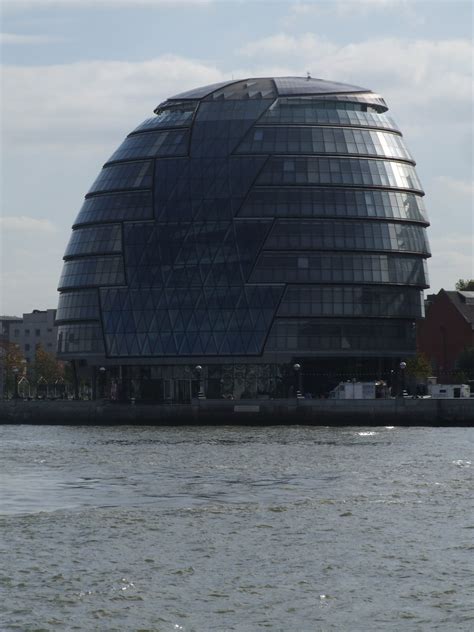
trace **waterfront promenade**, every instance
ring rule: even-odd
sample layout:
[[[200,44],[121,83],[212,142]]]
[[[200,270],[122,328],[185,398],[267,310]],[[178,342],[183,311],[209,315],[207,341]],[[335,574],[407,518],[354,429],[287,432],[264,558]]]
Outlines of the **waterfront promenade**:
[[[398,399],[352,400],[275,399],[271,400],[194,400],[189,404],[147,404],[113,403],[106,400],[84,401],[11,400],[0,402],[0,423],[55,424],[148,424],[152,425],[207,424],[291,424],[324,425],[413,425],[421,426],[448,425],[469,426],[474,425],[474,399]]]

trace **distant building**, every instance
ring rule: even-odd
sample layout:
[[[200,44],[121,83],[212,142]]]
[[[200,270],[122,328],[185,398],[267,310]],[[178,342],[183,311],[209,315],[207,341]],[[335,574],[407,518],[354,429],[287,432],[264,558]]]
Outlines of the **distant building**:
[[[474,346],[474,292],[464,291],[447,291],[443,289],[436,295],[430,295],[427,301],[426,318],[418,324],[418,348],[430,361],[436,374],[442,379],[449,379],[456,369],[456,363],[460,353],[466,348]]]
[[[41,345],[46,352],[56,355],[57,333],[57,328],[54,324],[56,315],[56,309],[50,309],[46,310],[34,310],[30,313],[24,313],[22,318],[12,317],[0,317],[0,321],[2,326],[2,337],[12,343],[17,345],[23,354],[28,363],[34,361],[36,348]]]
[[[7,342],[10,341],[11,331],[19,325],[17,324],[22,322],[22,318],[14,316],[0,316],[0,339]]]

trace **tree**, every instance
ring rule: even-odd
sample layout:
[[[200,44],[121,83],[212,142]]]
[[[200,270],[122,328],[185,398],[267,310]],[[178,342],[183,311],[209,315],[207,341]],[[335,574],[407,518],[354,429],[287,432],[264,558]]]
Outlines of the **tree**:
[[[406,369],[407,375],[417,379],[425,379],[432,375],[432,367],[429,361],[424,354],[418,353],[417,355],[407,361],[407,365]]]
[[[459,279],[455,285],[456,290],[461,291],[474,291],[474,279],[464,280],[466,279]]]
[[[26,361],[18,345],[5,340],[0,340],[0,397],[5,396],[11,396],[15,391],[15,381],[25,372]]]
[[[34,369],[35,377],[37,382],[42,378],[46,384],[53,385],[59,379],[64,377],[64,368],[62,363],[58,361],[54,355],[44,350],[41,344],[37,346],[35,354]]]
[[[474,347],[470,347],[463,350],[459,355],[457,359],[456,365],[458,370],[462,372],[469,380],[474,380]]]

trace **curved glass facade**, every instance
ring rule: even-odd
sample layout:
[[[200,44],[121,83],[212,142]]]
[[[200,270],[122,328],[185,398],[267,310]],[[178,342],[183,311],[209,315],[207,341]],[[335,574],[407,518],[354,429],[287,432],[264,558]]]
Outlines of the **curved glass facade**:
[[[66,359],[77,359],[92,367],[102,365],[141,384],[143,380],[197,380],[193,367],[201,366],[209,393],[229,391],[228,380],[241,374],[258,385],[266,376],[274,385],[292,372],[293,361],[308,366],[322,358],[327,362],[374,360],[380,372],[415,351],[414,319],[422,317],[422,290],[428,286],[426,260],[430,255],[426,234],[427,217],[415,164],[383,98],[363,88],[310,78],[284,77],[225,82],[192,90],[166,100],[155,109],[155,115],[136,127],[111,156],[88,191],[65,252],[57,319],[60,329],[59,352]]]

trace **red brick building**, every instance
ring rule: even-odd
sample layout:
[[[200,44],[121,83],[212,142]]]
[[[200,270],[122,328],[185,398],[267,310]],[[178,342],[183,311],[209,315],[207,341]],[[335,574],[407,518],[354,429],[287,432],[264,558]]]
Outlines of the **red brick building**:
[[[440,381],[451,381],[459,354],[466,348],[474,346],[474,291],[446,291],[442,289],[437,295],[430,295],[427,301],[426,318],[418,324],[417,339],[419,352],[423,353],[431,362],[434,372],[438,377]]]

